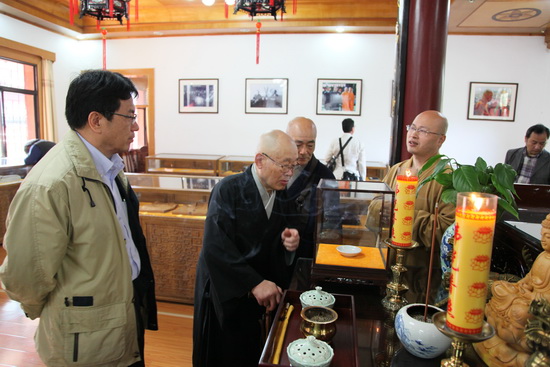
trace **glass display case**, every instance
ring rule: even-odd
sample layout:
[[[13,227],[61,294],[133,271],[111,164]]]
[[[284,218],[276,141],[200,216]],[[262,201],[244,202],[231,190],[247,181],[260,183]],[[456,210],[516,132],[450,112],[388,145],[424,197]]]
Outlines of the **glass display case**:
[[[317,198],[316,249],[312,269],[312,279],[343,278],[358,280],[362,283],[382,285],[386,285],[388,278],[388,249],[384,241],[391,237],[393,207],[394,203],[394,191],[382,182],[343,181],[322,179],[319,184]],[[360,247],[361,251],[358,255],[351,257],[341,255],[337,249],[340,245],[348,245]]]
[[[146,157],[146,173],[153,173],[187,175],[212,176],[218,176],[218,160],[221,159],[224,155],[191,154],[172,154],[163,153]]]
[[[225,156],[218,161],[218,176],[227,176],[238,173],[244,172],[254,161],[254,156],[241,156],[229,155]]]
[[[128,179],[140,201],[140,220],[147,243],[153,269],[155,274],[157,299],[167,301],[193,304],[194,300],[195,270],[202,244],[207,208],[211,190],[222,178],[209,176],[188,176],[126,173]]]

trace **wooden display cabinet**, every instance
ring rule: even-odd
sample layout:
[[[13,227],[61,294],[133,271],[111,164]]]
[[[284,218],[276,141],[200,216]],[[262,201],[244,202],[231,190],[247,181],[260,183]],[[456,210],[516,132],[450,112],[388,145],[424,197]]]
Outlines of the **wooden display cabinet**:
[[[385,241],[391,237],[394,191],[382,182],[343,181],[322,179],[318,185],[317,204],[317,210],[316,249],[312,266],[312,279],[319,281],[344,278],[374,285],[386,285],[388,278],[388,250]],[[354,257],[345,257],[339,254],[336,248],[340,245],[350,245],[359,246],[363,252]]]
[[[185,175],[212,176],[218,176],[218,160],[222,158],[222,155],[178,154],[172,154],[163,153],[146,157],[146,172],[149,173],[170,174]]]
[[[229,155],[225,156],[218,161],[218,176],[227,176],[243,172],[254,162],[254,156],[237,156]]]
[[[382,162],[374,161],[367,161],[366,164],[366,174],[365,181],[380,181],[384,178],[386,174],[388,169],[388,165]]]
[[[130,173],[126,175],[140,200],[140,220],[145,236],[155,276],[157,299],[167,301],[193,304],[194,298],[195,275],[196,265],[202,245],[207,206],[211,190],[221,177],[212,177],[142,174],[134,174]]]

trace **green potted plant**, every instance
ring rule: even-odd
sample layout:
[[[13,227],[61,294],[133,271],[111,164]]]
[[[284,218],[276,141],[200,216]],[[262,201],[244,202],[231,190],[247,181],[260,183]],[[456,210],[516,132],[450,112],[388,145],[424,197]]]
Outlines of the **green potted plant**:
[[[514,188],[514,181],[517,173],[510,165],[501,163],[496,164],[494,168],[487,165],[486,161],[479,156],[474,165],[459,164],[456,160],[445,155],[436,155],[428,160],[420,170],[419,174],[429,168],[437,162],[434,172],[420,183],[419,188],[426,183],[430,181],[435,180],[443,186],[443,190],[441,198],[443,202],[456,204],[457,192],[479,192],[493,194],[498,196],[498,201],[497,220],[501,219],[502,215],[507,212],[519,219],[517,207],[515,200],[516,192]]]

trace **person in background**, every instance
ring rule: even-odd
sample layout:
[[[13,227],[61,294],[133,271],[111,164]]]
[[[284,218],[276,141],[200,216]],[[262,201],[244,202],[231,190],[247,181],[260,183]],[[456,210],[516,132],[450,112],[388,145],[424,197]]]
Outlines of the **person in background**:
[[[226,177],[215,186],[211,193],[204,231],[203,245],[199,257],[196,274],[193,335],[193,367],[217,367],[222,366],[257,367],[263,345],[262,339],[267,330],[262,331],[262,324],[267,329],[265,315],[272,312],[281,300],[284,289],[288,287],[291,276],[291,267],[300,239],[298,231],[287,227],[287,214],[293,210],[287,198],[285,189],[293,173],[298,155],[295,143],[288,135],[279,130],[274,130],[261,136],[256,152],[254,162],[245,172]]]
[[[59,143],[35,165],[21,185],[10,205],[4,244],[8,256],[0,268],[0,278],[10,298],[19,302],[27,316],[32,319],[41,318],[35,336],[36,350],[47,366],[144,366],[144,329],[158,330],[153,272],[139,220],[139,203],[123,172],[123,162],[119,154],[128,150],[139,127],[136,120],[134,99],[139,92],[129,79],[117,73],[101,70],[90,70],[82,73],[71,82],[66,99],[65,115],[71,129]]]
[[[34,139],[27,142],[24,146],[24,151],[27,155],[24,161],[25,165],[33,165],[37,163],[56,143],[50,141],[39,139]]]
[[[508,150],[505,159],[505,163],[511,165],[518,174],[516,178],[516,183],[539,184],[550,185],[550,153],[544,149],[550,134],[549,128],[541,124],[530,126],[525,135],[525,147]]]
[[[296,225],[300,233],[300,245],[296,254],[296,258],[303,257],[312,258],[314,253],[314,236],[316,217],[317,213],[316,208],[316,187],[321,179],[335,179],[333,173],[322,163],[314,156],[316,144],[317,131],[316,126],[311,119],[303,117],[296,117],[288,123],[286,132],[294,141],[298,150],[298,164],[295,169],[291,178],[287,185],[287,190],[289,197],[296,205],[298,214],[296,216]]]
[[[363,180],[366,176],[366,170],[364,150],[363,144],[357,139],[353,139],[353,135],[355,130],[354,124],[354,120],[350,118],[347,118],[342,121],[342,128],[344,133],[341,137],[334,140],[328,150],[325,161],[328,162],[333,156],[337,156],[342,148],[342,152],[336,162],[337,164],[334,173],[336,178],[344,180],[353,180],[351,181]]]
[[[439,245],[444,232],[454,221],[455,207],[451,204],[442,203],[441,197],[443,186],[433,179],[421,187],[416,197],[413,225],[413,240],[421,244],[418,248],[408,251],[404,264],[408,270],[403,277],[410,288],[404,295],[410,303],[425,302],[427,279],[429,268],[430,253],[436,205],[438,205],[437,225],[435,243],[437,247],[434,250],[434,264],[432,270],[432,280],[430,294],[431,303],[435,299],[441,280],[441,271],[439,257]],[[448,121],[439,111],[429,110],[419,114],[407,128],[406,144],[408,152],[413,156],[391,167],[383,180],[393,191],[396,186],[396,179],[400,168],[414,168],[418,172],[431,157],[439,154],[439,150],[445,141],[448,127]],[[434,171],[437,164],[433,164],[430,168],[419,175],[419,182],[430,176]]]

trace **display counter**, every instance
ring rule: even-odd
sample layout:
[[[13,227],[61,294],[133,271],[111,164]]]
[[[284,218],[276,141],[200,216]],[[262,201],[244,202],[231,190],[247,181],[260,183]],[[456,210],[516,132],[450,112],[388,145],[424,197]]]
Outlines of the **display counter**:
[[[225,156],[218,161],[218,172],[219,176],[227,176],[243,172],[254,162],[254,156],[241,156],[229,155]]]
[[[146,165],[146,173],[152,173],[186,175],[211,176],[218,176],[218,161],[225,156],[221,155],[193,154],[172,154],[163,153],[145,157]]]
[[[196,265],[202,244],[207,207],[210,191],[221,178],[213,177],[142,174],[128,173],[127,176],[140,201],[140,220],[146,240],[155,276],[156,286],[156,295],[159,300],[193,304]]]

